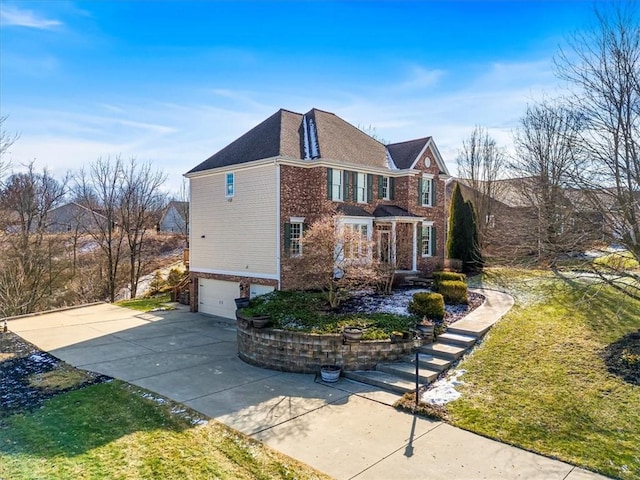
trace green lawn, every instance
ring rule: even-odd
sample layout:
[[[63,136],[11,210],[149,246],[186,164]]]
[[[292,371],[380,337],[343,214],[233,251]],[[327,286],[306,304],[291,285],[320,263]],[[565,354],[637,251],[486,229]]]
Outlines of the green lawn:
[[[197,414],[185,410],[182,406],[153,397],[146,392],[118,381],[113,381],[58,395],[47,401],[44,406],[30,413],[19,413],[6,417],[0,416],[0,479],[33,479],[37,478],[78,479],[306,479],[329,478],[308,467],[214,421],[199,424]]]
[[[611,289],[582,281],[564,279],[551,273],[505,270],[492,270],[480,280],[475,280],[476,284],[508,291],[516,296],[516,305],[491,331],[481,346],[459,366],[466,369],[461,399],[448,405],[449,418],[454,425],[611,476],[626,479],[640,479],[640,387],[627,383],[608,372],[602,356],[603,348],[625,335],[640,329],[640,304]]]
[[[147,312],[152,310],[164,308],[165,309],[171,309],[165,305],[171,301],[169,293],[158,295],[153,297],[119,301],[115,303],[116,305],[140,311]]]

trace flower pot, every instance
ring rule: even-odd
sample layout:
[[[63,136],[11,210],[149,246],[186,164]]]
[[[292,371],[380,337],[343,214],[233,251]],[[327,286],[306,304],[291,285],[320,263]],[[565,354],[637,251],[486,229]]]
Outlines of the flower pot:
[[[320,368],[321,377],[322,381],[326,382],[333,383],[337,382],[340,376],[341,371],[341,367],[334,365],[322,365]]]
[[[249,301],[251,300],[247,297],[241,297],[243,298],[238,298],[234,299],[236,306],[237,309],[245,308],[249,306]]]
[[[390,338],[392,343],[397,343],[403,340],[403,333],[401,332],[392,332],[392,335],[391,333]]]
[[[270,322],[270,317],[266,316],[256,316],[251,319],[253,327],[256,328],[263,328],[267,326]]]
[[[362,328],[356,327],[344,327],[343,332],[343,338],[345,342],[357,342],[361,340],[363,333]]]

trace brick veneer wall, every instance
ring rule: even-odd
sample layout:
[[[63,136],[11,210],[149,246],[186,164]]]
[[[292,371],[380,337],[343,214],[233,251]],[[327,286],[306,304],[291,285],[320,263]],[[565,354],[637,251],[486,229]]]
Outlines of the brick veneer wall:
[[[268,328],[258,329],[251,327],[248,321],[239,318],[237,328],[237,339],[239,355],[242,360],[253,365],[274,370],[299,373],[310,373],[317,372],[321,365],[329,364],[338,365],[347,370],[364,369],[373,369],[378,362],[398,360],[410,353],[413,347],[413,339],[392,343],[388,340],[365,341],[343,344],[342,334],[329,334],[321,335]]]

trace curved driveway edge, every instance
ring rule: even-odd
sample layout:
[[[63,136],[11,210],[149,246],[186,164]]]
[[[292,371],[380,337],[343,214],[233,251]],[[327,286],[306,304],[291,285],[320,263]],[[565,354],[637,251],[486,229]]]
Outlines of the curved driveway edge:
[[[332,386],[319,382],[314,375],[276,372],[247,365],[238,358],[235,324],[221,318],[188,312],[185,308],[164,312],[142,313],[108,304],[101,304],[76,309],[11,320],[8,328],[38,347],[75,366],[121,379],[182,403],[339,479],[508,479],[581,480],[605,478],[574,466],[509,446],[439,422],[417,417],[391,408],[398,396],[343,378]],[[509,300],[499,292],[487,291],[488,304],[474,317],[477,322],[487,322],[493,310],[494,322],[510,308]]]

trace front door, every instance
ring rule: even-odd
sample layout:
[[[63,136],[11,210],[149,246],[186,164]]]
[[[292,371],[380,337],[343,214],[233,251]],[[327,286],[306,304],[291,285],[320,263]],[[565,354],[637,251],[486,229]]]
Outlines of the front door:
[[[391,231],[383,227],[378,230],[378,257],[380,262],[385,263],[390,263],[392,256],[392,250]]]

